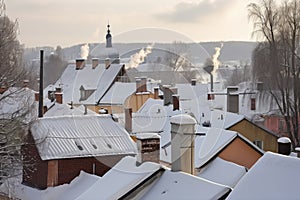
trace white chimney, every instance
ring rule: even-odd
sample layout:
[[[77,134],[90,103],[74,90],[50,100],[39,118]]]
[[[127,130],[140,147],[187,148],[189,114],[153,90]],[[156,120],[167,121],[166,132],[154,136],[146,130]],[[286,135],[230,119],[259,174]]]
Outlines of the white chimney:
[[[195,128],[196,120],[192,117],[186,114],[174,115],[170,120],[171,126],[171,152],[172,171],[176,172],[177,171],[182,171],[187,173],[194,174],[194,146],[195,132]]]

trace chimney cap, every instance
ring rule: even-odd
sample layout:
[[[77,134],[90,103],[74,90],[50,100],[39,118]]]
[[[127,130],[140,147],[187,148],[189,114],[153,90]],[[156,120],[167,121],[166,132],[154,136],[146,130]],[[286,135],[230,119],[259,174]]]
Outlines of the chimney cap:
[[[300,152],[300,147],[296,147],[295,150],[296,152]]]
[[[136,138],[141,140],[148,139],[159,139],[162,137],[160,136],[156,133],[137,133],[136,136]]]
[[[291,142],[290,138],[286,137],[279,137],[281,138],[277,139],[277,142],[280,143],[291,143]]]
[[[197,122],[193,117],[187,114],[178,114],[180,115],[176,115],[172,117],[171,116],[170,123],[172,124],[187,125],[195,125]]]

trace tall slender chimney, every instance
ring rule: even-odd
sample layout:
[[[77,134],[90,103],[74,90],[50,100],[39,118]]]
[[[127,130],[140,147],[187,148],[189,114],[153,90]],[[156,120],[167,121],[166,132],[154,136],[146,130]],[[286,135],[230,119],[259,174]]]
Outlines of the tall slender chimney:
[[[136,78],[136,93],[141,93],[142,92],[141,87],[141,79],[140,78]]]
[[[185,114],[175,115],[175,116],[171,117],[170,121],[171,125],[171,158],[172,166],[171,168],[173,172],[179,171],[183,171],[187,173],[194,174],[194,168],[195,170],[194,161],[194,146],[195,132],[195,128],[196,120],[189,115]]]
[[[125,108],[125,128],[130,134],[132,131],[132,108]]]
[[[43,117],[43,63],[44,51],[42,50],[40,50],[40,76],[39,91],[39,108],[38,117]]]

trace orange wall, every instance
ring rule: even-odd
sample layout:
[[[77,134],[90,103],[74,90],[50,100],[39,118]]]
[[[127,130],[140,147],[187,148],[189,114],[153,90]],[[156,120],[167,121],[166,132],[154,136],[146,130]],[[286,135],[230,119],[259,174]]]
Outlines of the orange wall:
[[[219,155],[219,157],[225,160],[244,166],[249,169],[252,167],[252,166],[262,155],[247,144],[241,139],[240,138],[236,138],[233,142],[228,145]]]
[[[142,105],[146,102],[148,98],[154,98],[154,94],[149,92],[150,93],[143,93],[133,94],[127,98],[125,102],[124,107],[128,108],[132,108],[132,112],[137,112]]]

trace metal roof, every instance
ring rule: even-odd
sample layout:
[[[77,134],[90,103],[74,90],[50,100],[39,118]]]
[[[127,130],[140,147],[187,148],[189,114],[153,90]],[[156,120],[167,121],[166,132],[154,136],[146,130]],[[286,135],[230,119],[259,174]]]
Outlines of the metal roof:
[[[40,155],[42,160],[61,159],[67,158],[100,156],[115,155],[121,155],[136,154],[137,151],[136,146],[126,131],[117,123],[113,121],[110,115],[88,116],[66,116],[42,118],[38,119],[32,124],[30,129]]]

